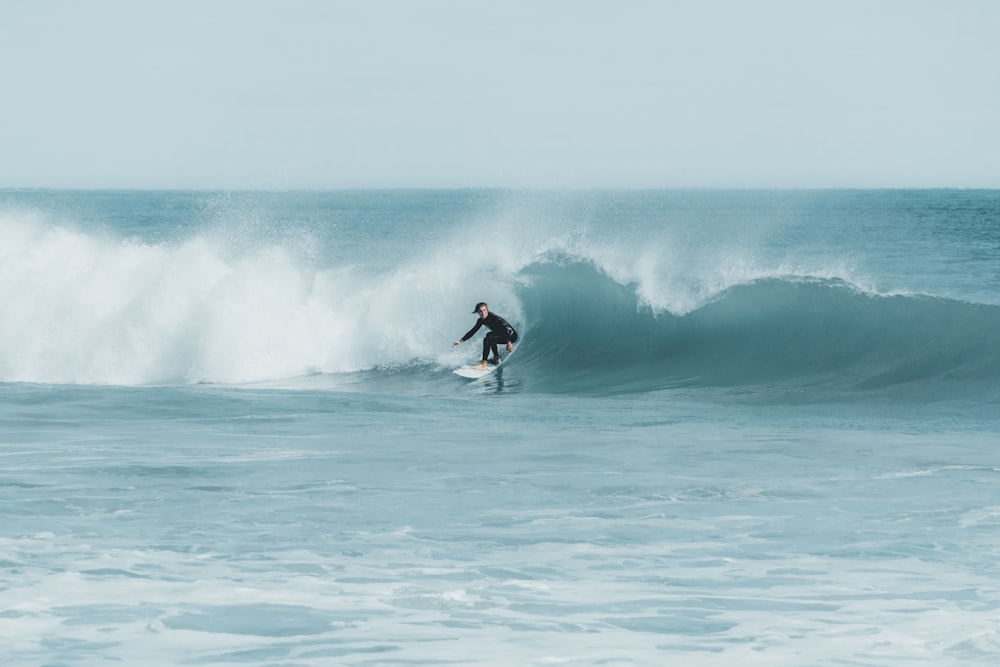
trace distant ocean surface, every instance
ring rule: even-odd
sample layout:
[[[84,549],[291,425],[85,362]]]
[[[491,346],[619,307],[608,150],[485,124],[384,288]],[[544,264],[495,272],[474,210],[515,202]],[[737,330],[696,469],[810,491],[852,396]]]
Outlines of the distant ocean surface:
[[[1000,642],[1000,191],[499,191],[183,192],[0,190],[0,626],[5,664],[11,667],[125,665],[527,665],[994,666]],[[451,344],[472,327],[479,300],[519,328],[519,353],[487,379],[470,383],[450,371],[479,359],[482,334],[454,350]]]

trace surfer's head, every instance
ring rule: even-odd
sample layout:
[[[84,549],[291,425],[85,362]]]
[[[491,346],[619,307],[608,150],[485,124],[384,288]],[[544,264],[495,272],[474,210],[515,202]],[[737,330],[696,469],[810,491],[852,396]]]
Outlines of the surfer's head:
[[[488,305],[484,302],[479,302],[475,307],[473,314],[477,314],[483,317],[488,316]]]

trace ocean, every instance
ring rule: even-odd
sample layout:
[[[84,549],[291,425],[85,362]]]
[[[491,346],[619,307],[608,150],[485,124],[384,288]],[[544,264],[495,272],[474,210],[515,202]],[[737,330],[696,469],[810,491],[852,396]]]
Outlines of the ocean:
[[[679,191],[422,191],[240,192],[0,190],[0,645],[10,667],[125,665],[530,665],[993,666],[1000,652],[1000,191],[947,190]],[[475,324],[479,300],[519,329],[518,353],[485,380],[467,381],[451,370],[479,360],[482,333],[458,348],[451,344]]]

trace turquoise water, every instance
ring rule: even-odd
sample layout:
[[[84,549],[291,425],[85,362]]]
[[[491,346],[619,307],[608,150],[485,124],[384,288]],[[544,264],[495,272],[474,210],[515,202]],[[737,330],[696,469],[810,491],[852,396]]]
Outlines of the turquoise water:
[[[649,192],[421,192],[245,193],[2,191],[0,195],[0,445],[0,626],[11,665],[181,664],[318,665],[453,664],[699,665],[992,664],[1000,647],[998,572],[1000,373],[1000,194],[990,191]],[[454,350],[450,344],[473,324],[472,305],[481,299],[520,329],[521,350],[489,380],[469,383],[450,372],[479,353],[478,339]]]

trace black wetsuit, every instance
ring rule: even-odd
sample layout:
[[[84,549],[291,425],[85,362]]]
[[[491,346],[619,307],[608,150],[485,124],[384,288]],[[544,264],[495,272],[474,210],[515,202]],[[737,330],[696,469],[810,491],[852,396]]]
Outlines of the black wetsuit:
[[[486,361],[491,350],[495,358],[499,359],[497,344],[515,343],[519,337],[516,331],[504,318],[490,312],[485,318],[480,318],[472,329],[460,339],[464,342],[473,336],[484,325],[491,331],[484,337],[482,360]]]

